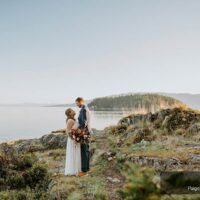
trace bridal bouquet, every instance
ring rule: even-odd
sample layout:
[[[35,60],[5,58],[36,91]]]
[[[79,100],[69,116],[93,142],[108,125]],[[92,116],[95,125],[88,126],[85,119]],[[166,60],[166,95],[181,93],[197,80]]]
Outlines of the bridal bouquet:
[[[88,131],[86,130],[88,129],[79,129],[81,128],[73,129],[73,127],[69,133],[69,135],[73,141],[74,140],[76,143],[85,142],[89,142],[90,135]]]

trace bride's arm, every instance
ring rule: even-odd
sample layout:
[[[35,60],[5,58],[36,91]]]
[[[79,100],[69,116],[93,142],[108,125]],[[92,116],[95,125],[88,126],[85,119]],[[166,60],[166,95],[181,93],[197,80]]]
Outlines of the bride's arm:
[[[67,121],[66,130],[66,132],[69,136],[69,133],[71,130],[74,124],[74,121],[70,119]]]

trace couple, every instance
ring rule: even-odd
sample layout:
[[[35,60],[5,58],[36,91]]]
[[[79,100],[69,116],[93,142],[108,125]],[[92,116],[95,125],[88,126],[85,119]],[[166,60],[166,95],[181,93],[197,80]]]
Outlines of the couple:
[[[82,176],[86,175],[89,170],[89,158],[90,154],[89,149],[89,145],[88,140],[83,139],[82,141],[78,142],[72,137],[70,137],[71,132],[75,130],[85,130],[83,135],[83,136],[87,135],[85,133],[90,134],[91,132],[90,117],[90,113],[88,108],[85,104],[84,100],[81,96],[76,99],[76,104],[80,109],[79,118],[78,116],[78,121],[75,120],[75,115],[76,115],[75,111],[70,108],[65,111],[67,118],[66,132],[68,135],[67,143],[66,156],[65,172],[63,173],[66,175],[71,175]]]

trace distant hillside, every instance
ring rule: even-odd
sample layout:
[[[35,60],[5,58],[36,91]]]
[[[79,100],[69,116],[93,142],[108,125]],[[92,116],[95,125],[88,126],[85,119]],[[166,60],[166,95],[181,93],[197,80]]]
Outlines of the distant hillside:
[[[156,95],[154,94],[171,97],[181,101],[182,102],[192,108],[200,110],[200,94],[196,94],[180,93],[165,93],[160,92],[156,93],[150,93],[154,95]],[[72,107],[76,106],[75,103],[63,103],[51,104],[45,103],[41,104],[33,103],[24,103],[22,104],[0,104],[0,107]],[[112,98],[116,98],[120,96],[122,97],[129,96],[151,94],[149,93],[123,93],[125,94],[121,94],[109,96],[106,97]],[[93,100],[86,100],[86,104],[89,104],[95,100],[97,100],[95,99]],[[98,99],[100,98],[96,98]]]
[[[128,95],[124,95],[108,97],[97,98],[90,102],[88,105],[92,110],[103,111],[112,111],[117,110],[130,111],[146,113],[147,112],[155,112],[161,109],[171,108],[178,107],[185,107],[186,105],[182,103],[182,102],[171,97],[168,97],[156,94],[132,94]]]
[[[172,97],[177,99],[183,102],[189,106],[190,107],[195,109],[199,109],[200,111],[200,94],[195,94],[179,93],[159,93],[162,95]]]

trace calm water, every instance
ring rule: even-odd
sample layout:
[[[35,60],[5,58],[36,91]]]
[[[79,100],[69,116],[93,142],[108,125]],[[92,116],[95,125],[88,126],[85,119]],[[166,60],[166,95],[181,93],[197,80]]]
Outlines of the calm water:
[[[27,138],[34,138],[39,137],[45,134],[47,134],[54,130],[60,129],[65,127],[65,117],[64,112],[66,108],[60,107],[0,107],[0,142],[9,140],[13,140]],[[107,126],[116,124],[118,121],[120,119],[128,113],[116,112],[99,112],[91,112],[92,118],[92,127],[98,129],[102,129]],[[78,116],[79,108],[74,108]]]

